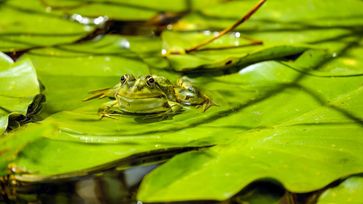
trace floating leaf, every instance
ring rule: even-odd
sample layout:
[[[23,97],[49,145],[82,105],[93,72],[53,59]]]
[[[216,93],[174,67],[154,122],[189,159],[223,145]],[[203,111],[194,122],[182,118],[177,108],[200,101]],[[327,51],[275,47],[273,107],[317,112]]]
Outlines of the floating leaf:
[[[303,2],[277,1],[268,1],[249,20],[241,25],[233,32],[196,51],[183,54],[183,50],[188,49],[211,37],[220,31],[231,25],[236,21],[254,5],[257,1],[234,1],[194,12],[180,20],[173,28],[173,32],[163,32],[163,38],[164,52],[175,70],[185,72],[198,71],[208,72],[221,70],[221,73],[230,67],[242,67],[257,61],[267,60],[297,54],[302,51],[297,48],[310,47],[321,48],[336,52],[344,48],[346,43],[353,42],[358,39],[362,30],[362,25],[356,16],[360,15],[363,5],[362,1],[352,0],[340,6],[332,2],[309,1]],[[339,18],[335,15],[339,6],[343,9],[338,12]],[[306,9],[303,5],[309,5],[308,15]],[[181,54],[168,54],[171,52],[181,52]],[[263,44],[255,44],[260,40]],[[346,9],[348,3],[350,9]],[[284,54],[281,49],[285,50]]]
[[[32,124],[26,129],[22,129],[16,134],[11,134],[2,141],[2,148],[7,151],[4,151],[1,166],[3,166],[2,173],[8,172],[5,164],[12,162],[12,166],[16,173],[16,179],[20,181],[34,182],[53,179],[71,178],[75,176],[84,176],[90,173],[96,173],[103,170],[112,169],[118,166],[127,167],[133,164],[138,160],[157,158],[163,156],[167,158],[171,156],[167,154],[182,152],[199,147],[198,146],[186,145],[178,145],[166,144],[155,147],[155,143],[148,144],[144,143],[143,145],[126,143],[108,143],[103,142],[98,144],[93,142],[89,143],[85,142],[65,141],[56,140],[48,137],[56,135],[57,129],[51,127],[46,125],[36,125]],[[26,139],[16,141],[20,134],[24,134]],[[10,148],[15,146],[22,149],[20,150]]]
[[[204,8],[210,5],[214,5],[220,2],[220,0],[195,0],[191,1],[187,0],[175,0],[172,4],[167,0],[153,0],[155,1],[141,0],[131,2],[127,0],[118,0],[102,1],[98,0],[83,2],[76,1],[58,0],[43,0],[44,4],[49,7],[58,10],[63,11],[67,13],[75,13],[87,16],[107,16],[112,19],[123,20],[147,20],[161,12],[182,12],[200,8]]]
[[[275,45],[266,46],[256,45],[248,45],[249,42],[243,42],[248,46],[237,46],[241,43],[239,39],[235,39],[238,45],[234,46],[229,40],[236,38],[234,34],[223,37],[214,42],[204,50],[200,50],[189,54],[168,54],[168,52],[182,51],[184,49],[188,48],[187,45],[192,46],[194,41],[195,43],[200,42],[200,35],[195,32],[193,36],[177,33],[164,32],[163,37],[163,41],[166,48],[164,48],[171,66],[175,71],[188,73],[189,72],[200,72],[212,74],[216,72],[219,73],[233,73],[248,65],[258,62],[287,57],[300,54],[306,50],[307,46],[303,46]],[[184,36],[184,41],[180,40],[179,36]],[[218,49],[218,45],[222,47],[222,49]],[[184,43],[184,46],[179,44]]]
[[[322,45],[327,42],[339,41],[351,37],[357,37],[362,29],[360,16],[363,3],[358,0],[351,0],[344,2],[335,1],[325,2],[314,0],[307,0],[298,2],[269,0],[249,20],[237,28],[235,31],[240,32],[240,36],[245,36],[256,39],[261,40],[265,43],[273,43],[277,42],[281,43],[292,44],[309,43],[318,45]],[[174,25],[174,30],[190,31],[195,30],[200,30],[219,31],[234,23],[257,2],[253,0],[247,1],[233,1],[216,6],[207,8],[190,14],[179,21],[177,25]]]
[[[20,115],[27,116],[29,105],[32,103],[35,96],[40,93],[40,89],[35,70],[32,63],[29,59],[24,59],[15,63],[8,57],[4,54],[0,52],[0,120],[0,136],[8,128],[9,122],[9,117]],[[10,120],[10,122],[16,122],[11,120]]]
[[[277,70],[284,68],[272,63],[267,62],[254,65],[241,71],[241,81],[248,83],[264,83],[276,81],[281,87],[247,103],[225,115],[218,120],[209,122],[207,127],[214,127],[221,131],[219,139],[224,140],[223,145],[218,145],[207,150],[185,153],[175,157],[149,174],[143,181],[138,195],[139,199],[149,202],[189,200],[225,200],[253,181],[265,178],[271,178],[281,182],[290,192],[309,192],[320,188],[341,177],[363,171],[363,161],[359,155],[363,153],[360,147],[363,130],[362,126],[363,114],[360,103],[362,99],[362,75],[357,75],[335,78],[311,76],[302,74],[291,78],[287,82],[285,77],[288,71],[284,70],[282,75],[277,74]],[[331,70],[324,73],[328,76],[334,73],[334,69],[344,61],[343,57],[322,66],[320,70]],[[362,48],[354,48],[345,55],[357,59],[362,53]],[[301,63],[298,67],[304,67],[304,63],[313,62],[314,55],[307,54],[307,58],[300,56]],[[266,76],[265,80],[259,80],[256,76]],[[339,67],[349,72],[350,68]],[[363,70],[359,67],[354,67],[356,71]],[[252,78],[242,80],[248,76]]]
[[[61,174],[72,176],[71,172],[81,172],[81,170],[90,169],[124,158],[137,153],[148,152],[153,150],[168,151],[172,148],[198,146],[203,146],[206,144],[185,144],[192,140],[188,138],[180,138],[160,145],[156,136],[149,139],[141,140],[145,136],[139,136],[140,140],[132,142],[124,142],[122,137],[128,132],[140,133],[158,129],[158,126],[151,124],[147,125],[138,123],[131,117],[118,120],[106,119],[100,121],[97,111],[101,104],[108,99],[91,102],[82,102],[89,91],[106,87],[111,87],[118,82],[121,75],[128,73],[138,76],[148,74],[148,66],[141,62],[139,57],[127,49],[123,48],[124,38],[115,36],[108,36],[95,41],[77,45],[59,46],[52,48],[33,50],[25,56],[31,58],[37,68],[37,72],[42,83],[46,87],[44,93],[48,98],[41,115],[48,118],[38,124],[31,124],[24,128],[7,136],[1,143],[2,148],[7,156],[3,156],[3,174],[5,173],[7,164],[16,158],[15,164],[18,168],[38,176],[30,180]],[[84,130],[84,138],[77,133]],[[22,136],[24,140],[14,139]],[[95,135],[89,137],[89,133]],[[20,142],[11,142],[15,140]],[[149,127],[151,129],[143,129]]]
[[[149,69],[145,64],[141,62],[139,57],[127,49],[123,48],[124,38],[113,36],[107,36],[101,39],[80,44],[59,46],[52,48],[48,48],[30,51],[27,55],[33,62],[37,70],[39,78],[46,88],[44,93],[47,95],[47,103],[45,107],[45,113],[49,114],[64,110],[68,110],[85,105],[81,100],[87,97],[88,92],[97,89],[111,87],[118,83],[120,76],[126,73],[131,73],[136,75],[147,74]]]
[[[19,0],[8,0],[6,1],[0,1],[0,8],[1,17],[0,26],[0,50],[9,52],[42,46],[46,46],[65,43],[69,43],[77,40],[91,32],[93,27],[82,25],[67,19],[62,15],[52,12],[41,5],[40,1],[36,0],[23,1]]]
[[[363,199],[363,178],[358,176],[354,176],[347,179],[340,184],[336,187],[327,190],[320,196],[318,201],[317,204],[338,204],[342,203],[349,204],[354,204],[361,203]]]

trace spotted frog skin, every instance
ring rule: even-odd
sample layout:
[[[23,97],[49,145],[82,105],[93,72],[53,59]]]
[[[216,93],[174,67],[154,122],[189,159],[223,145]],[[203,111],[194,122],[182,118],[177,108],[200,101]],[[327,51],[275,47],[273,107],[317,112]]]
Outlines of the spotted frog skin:
[[[149,75],[137,77],[130,74],[126,74],[120,77],[120,82],[112,88],[103,89],[92,91],[90,96],[83,101],[86,101],[97,98],[103,98],[107,97],[111,99],[110,101],[103,104],[98,111],[102,118],[105,117],[112,117],[113,115],[126,114],[148,115],[151,116],[163,117],[180,113],[184,106],[191,106],[202,107],[203,111],[205,111],[213,104],[207,96],[203,94],[195,87],[191,83],[186,77],[179,79],[176,84],[174,84],[164,77],[156,75]]]

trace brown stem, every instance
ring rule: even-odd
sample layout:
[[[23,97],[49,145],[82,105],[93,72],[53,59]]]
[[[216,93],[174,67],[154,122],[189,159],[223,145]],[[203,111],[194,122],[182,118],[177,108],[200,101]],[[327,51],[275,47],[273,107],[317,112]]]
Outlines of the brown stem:
[[[209,44],[217,39],[221,37],[227,33],[233,30],[241,24],[247,20],[263,5],[267,0],[260,0],[251,10],[240,19],[232,25],[228,27],[220,32],[215,36],[191,48],[185,50],[186,53],[189,53],[197,50]]]

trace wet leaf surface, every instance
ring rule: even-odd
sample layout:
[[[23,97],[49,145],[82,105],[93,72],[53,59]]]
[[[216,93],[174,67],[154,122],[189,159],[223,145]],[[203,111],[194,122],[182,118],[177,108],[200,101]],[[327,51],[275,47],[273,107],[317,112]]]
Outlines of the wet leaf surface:
[[[94,27],[80,24],[72,21],[61,14],[51,12],[41,5],[40,1],[33,0],[29,1],[9,0],[7,1],[1,1],[0,4],[1,19],[0,24],[0,50],[6,52],[12,52],[25,49],[43,46],[49,46],[57,44],[70,43],[75,41],[86,35],[92,31]]]
[[[0,121],[0,135],[3,134],[8,127],[9,123],[9,117],[14,119],[20,115],[24,116],[27,115],[29,105],[32,103],[36,95],[40,93],[40,89],[35,70],[32,63],[30,59],[24,59],[15,63],[8,57],[2,53],[0,53]],[[10,125],[16,125],[16,121],[10,119]]]
[[[352,203],[360,203],[363,199],[362,194],[363,196],[363,181],[362,177],[358,176],[354,176],[349,178],[348,178],[336,187],[327,190],[319,197],[318,204],[332,204],[345,203],[349,204]]]
[[[355,77],[326,78],[295,74],[286,79],[275,72],[276,80],[280,86],[262,95],[262,100],[258,97],[236,109],[218,120],[208,123],[208,127],[215,127],[214,132],[218,131],[223,145],[212,147],[207,150],[185,153],[172,159],[164,165],[147,175],[140,189],[139,198],[146,201],[177,200],[200,200],[205,198],[223,200],[238,192],[241,188],[258,179],[269,178],[275,179],[280,182],[289,190],[293,192],[307,192],[321,188],[338,178],[351,174],[362,172],[362,161],[359,155],[362,154],[360,146],[362,133],[362,115],[360,102],[362,94],[361,76]],[[242,78],[247,75],[255,76],[259,73],[267,74],[266,70],[276,69],[280,66],[271,62],[257,64],[239,74]],[[328,69],[341,61],[337,59],[325,64],[323,69]],[[273,80],[273,74],[268,74],[269,80]],[[258,79],[254,79],[253,83],[259,83]],[[284,74],[289,73],[285,68]],[[224,138],[228,134],[228,141]]]
[[[67,13],[80,14],[80,15],[93,17],[96,16],[106,16],[112,19],[133,21],[138,20],[142,20],[146,21],[158,14],[164,12],[183,12],[203,8],[214,5],[222,1],[218,0],[196,0],[192,1],[188,0],[176,0],[171,3],[167,0],[157,0],[153,1],[141,0],[133,2],[125,0],[114,0],[106,1],[94,0],[85,2],[62,0],[42,0],[43,4],[61,12]]]

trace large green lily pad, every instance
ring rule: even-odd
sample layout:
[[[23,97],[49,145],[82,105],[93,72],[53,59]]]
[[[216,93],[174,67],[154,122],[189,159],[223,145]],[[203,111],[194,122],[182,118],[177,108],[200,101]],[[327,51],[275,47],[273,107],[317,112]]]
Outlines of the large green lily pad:
[[[42,46],[47,46],[65,43],[71,43],[93,31],[93,26],[83,25],[66,18],[64,15],[52,12],[45,7],[41,5],[40,1],[34,0],[25,1],[17,0],[8,0],[6,1],[0,1],[0,8],[1,17],[0,26],[0,50],[3,51],[9,52]]]
[[[136,140],[130,149],[129,141],[123,142],[122,137],[126,132],[121,130],[140,132],[140,126],[147,133],[147,127],[137,122],[131,117],[120,120],[100,120],[97,113],[99,106],[108,100],[103,100],[91,102],[82,102],[88,95],[88,91],[112,86],[119,81],[120,76],[126,73],[131,73],[137,76],[150,73],[148,67],[137,55],[122,47],[126,38],[115,36],[107,36],[95,41],[77,45],[59,46],[52,48],[34,50],[23,56],[31,59],[37,69],[38,76],[45,88],[44,93],[47,97],[47,101],[42,112],[42,116],[47,119],[36,124],[30,124],[26,127],[9,135],[1,141],[3,150],[3,166],[2,173],[7,173],[6,165],[16,158],[17,168],[38,176],[32,179],[41,179],[46,176],[53,176],[61,174],[67,174],[87,169],[90,170],[97,166],[120,159],[124,158],[136,153],[148,152],[152,150],[163,150],[167,151],[171,148],[194,146],[205,146],[196,144],[186,145],[191,139],[181,138],[182,142],[171,142],[160,145],[157,138],[150,138],[149,142],[141,140],[144,136],[140,137],[141,146]],[[72,134],[72,128],[76,131],[85,131],[96,136],[87,141],[76,138],[76,141],[69,141],[67,136]],[[152,124],[147,125],[157,130],[158,126]],[[97,138],[97,133],[102,137]],[[35,146],[38,151],[33,151]],[[88,138],[85,134],[83,138]],[[24,139],[14,139],[20,137]],[[40,157],[36,155],[44,155]]]
[[[264,95],[263,100],[255,98],[218,119],[205,125],[211,128],[215,127],[219,132],[219,139],[223,141],[223,145],[216,146],[204,151],[199,151],[181,154],[147,175],[142,184],[138,195],[141,200],[151,202],[159,201],[196,200],[210,199],[223,200],[228,198],[253,181],[266,178],[274,179],[280,182],[289,190],[293,192],[307,192],[318,189],[341,177],[363,171],[363,165],[361,157],[362,151],[359,146],[363,134],[361,105],[360,104],[363,89],[361,85],[362,76],[342,77],[320,77],[303,75],[285,78],[289,70],[271,62],[266,62],[247,68],[240,73],[241,80],[248,85],[253,84],[272,82],[280,84],[281,88]],[[334,75],[337,66],[345,63],[343,57],[323,66],[320,70],[327,70],[326,75]],[[356,48],[346,55],[357,59],[351,55],[363,52],[361,48]],[[277,74],[277,69],[285,69],[284,74]],[[265,80],[260,80],[255,76],[266,76]],[[346,72],[350,72],[348,62]],[[249,76],[251,78],[243,80],[241,79]],[[355,71],[361,70],[358,66]]]
[[[15,63],[9,57],[2,53],[0,53],[0,120],[0,135],[4,133],[8,126],[9,117],[13,115],[26,115],[28,110],[29,105],[32,103],[35,96],[40,93],[39,83],[38,82],[36,73],[32,63],[29,59],[24,59]]]
[[[65,110],[70,110],[77,107],[86,105],[81,100],[87,97],[89,91],[104,88],[111,87],[119,81],[120,76],[126,73],[134,73],[135,75],[148,74],[148,68],[137,55],[131,52],[127,49],[123,48],[124,38],[115,36],[107,36],[98,40],[75,45],[69,45],[59,46],[52,48],[48,48],[30,51],[27,55],[33,62],[36,67],[39,78],[46,88],[44,93],[47,97],[47,104],[43,112],[49,114]]]

